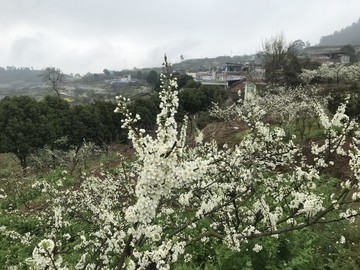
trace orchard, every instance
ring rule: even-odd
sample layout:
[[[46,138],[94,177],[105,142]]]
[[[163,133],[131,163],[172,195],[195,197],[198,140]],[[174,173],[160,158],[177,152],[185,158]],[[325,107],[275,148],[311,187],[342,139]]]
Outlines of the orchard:
[[[264,96],[248,101],[240,101],[226,108],[214,106],[210,113],[223,121],[243,122],[247,128],[241,140],[234,146],[218,146],[216,141],[208,141],[199,130],[193,144],[188,144],[187,127],[187,118],[180,122],[175,120],[179,105],[177,81],[171,74],[171,65],[165,60],[164,66],[165,72],[161,75],[160,112],[156,118],[156,133],[150,133],[136,124],[142,117],[129,111],[129,100],[116,96],[118,105],[115,112],[123,114],[122,127],[127,130],[135,154],[130,158],[124,158],[115,171],[103,170],[99,173],[84,173],[80,180],[72,180],[65,170],[53,182],[39,179],[33,181],[29,190],[37,196],[37,203],[42,205],[35,210],[27,211],[12,208],[6,190],[0,190],[1,216],[13,220],[6,226],[0,226],[1,244],[16,243],[16,249],[24,259],[16,264],[11,252],[1,254],[7,269],[227,269],[254,269],[256,262],[253,258],[273,258],[278,255],[269,255],[271,250],[276,250],[285,235],[286,239],[301,242],[311,236],[306,230],[311,227],[355,222],[359,214],[360,186],[360,132],[357,120],[346,115],[346,101],[332,114],[327,111],[327,98],[317,94],[319,89],[316,85],[291,88],[276,86]],[[267,269],[295,269],[298,262],[294,260]],[[321,137],[311,141],[305,141],[312,128],[321,133]],[[313,72],[305,71],[303,76],[308,82],[315,76],[329,76]],[[310,254],[301,253],[304,266],[311,264]],[[339,170],[339,160],[345,173],[341,179],[332,168]],[[237,268],[223,263],[231,257],[238,264]],[[339,244],[347,242],[347,238],[338,233]],[[200,263],[212,259],[213,268]],[[330,77],[337,81],[340,77]],[[286,246],[291,250],[291,243]]]

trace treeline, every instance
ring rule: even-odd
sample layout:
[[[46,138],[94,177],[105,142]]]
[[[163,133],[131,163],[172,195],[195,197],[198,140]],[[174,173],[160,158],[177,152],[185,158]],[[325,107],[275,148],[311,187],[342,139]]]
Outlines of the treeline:
[[[76,105],[72,106],[66,101],[57,97],[47,96],[42,100],[38,101],[27,96],[20,96],[16,97],[6,97],[0,101],[0,152],[5,153],[12,153],[17,156],[24,171],[27,169],[29,155],[46,146],[53,150],[57,149],[66,150],[72,147],[80,147],[84,141],[89,142],[93,142],[102,147],[112,143],[125,140],[126,134],[121,129],[121,121],[122,115],[113,113],[116,105],[110,102],[101,101],[97,101],[89,105]]]
[[[43,71],[39,70],[34,70],[27,67],[22,68],[10,67],[5,67],[7,68],[0,67],[0,80],[1,84],[7,84],[11,83],[15,81],[22,81],[30,83],[42,84],[41,83],[40,75],[41,75]]]
[[[78,149],[86,142],[91,142],[102,148],[106,148],[115,143],[127,143],[127,131],[121,128],[123,115],[115,112],[116,103],[98,100],[90,104],[80,104],[72,105],[68,102],[58,97],[52,96],[47,96],[42,100],[38,101],[28,96],[18,96],[16,97],[6,97],[0,101],[0,153],[13,153],[19,160],[24,173],[28,165],[28,157],[44,147],[54,150],[61,150]],[[227,94],[224,89],[217,87],[205,86],[193,81],[191,77],[184,75],[178,80],[181,88],[179,95],[180,99],[180,109],[178,115],[180,119],[186,114],[192,119],[194,115],[204,112],[196,123],[201,129],[211,118],[206,112],[214,102],[221,104],[227,99]],[[142,118],[137,125],[150,131],[155,129],[155,122],[156,116],[159,111],[159,96],[155,93],[150,96],[136,99],[132,102],[129,109],[134,114],[139,114]]]

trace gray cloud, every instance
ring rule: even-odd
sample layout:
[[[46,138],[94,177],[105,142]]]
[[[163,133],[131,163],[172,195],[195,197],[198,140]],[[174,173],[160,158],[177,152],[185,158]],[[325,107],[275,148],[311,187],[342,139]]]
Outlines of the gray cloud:
[[[269,1],[261,0],[246,1],[242,0],[184,0],[180,2],[165,0],[150,1],[142,0],[121,1],[115,0],[61,0],[14,0],[10,1],[0,0],[0,30],[2,34],[2,41],[0,45],[0,66],[10,65],[33,66],[39,68],[47,66],[56,66],[67,72],[100,72],[105,68],[118,69],[160,65],[164,52],[169,55],[170,60],[178,61],[181,54],[191,58],[253,53],[260,49],[262,40],[282,32],[289,41],[299,39],[308,40],[313,44],[319,42],[320,37],[331,33],[356,21],[359,16],[360,0],[348,0],[345,4],[336,0],[306,0],[298,1],[276,0]]]
[[[40,34],[35,36],[20,36],[16,37],[12,43],[10,52],[10,56],[14,61],[18,63],[22,63],[23,66],[30,62],[38,62],[44,60],[44,39]]]

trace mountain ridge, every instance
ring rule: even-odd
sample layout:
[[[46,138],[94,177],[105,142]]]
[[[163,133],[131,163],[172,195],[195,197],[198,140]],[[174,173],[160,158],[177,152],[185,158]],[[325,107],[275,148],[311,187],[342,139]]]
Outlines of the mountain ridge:
[[[356,22],[352,23],[352,25],[347,26],[339,31],[335,31],[334,33],[330,35],[322,36],[318,45],[319,46],[330,46],[349,45],[347,44],[354,45],[360,45],[360,19]]]

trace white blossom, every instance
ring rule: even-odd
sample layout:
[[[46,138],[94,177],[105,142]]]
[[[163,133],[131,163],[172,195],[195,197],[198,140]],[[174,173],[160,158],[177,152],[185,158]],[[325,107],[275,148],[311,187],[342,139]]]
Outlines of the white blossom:
[[[256,243],[253,249],[254,252],[259,253],[263,248],[261,245],[257,244]]]

